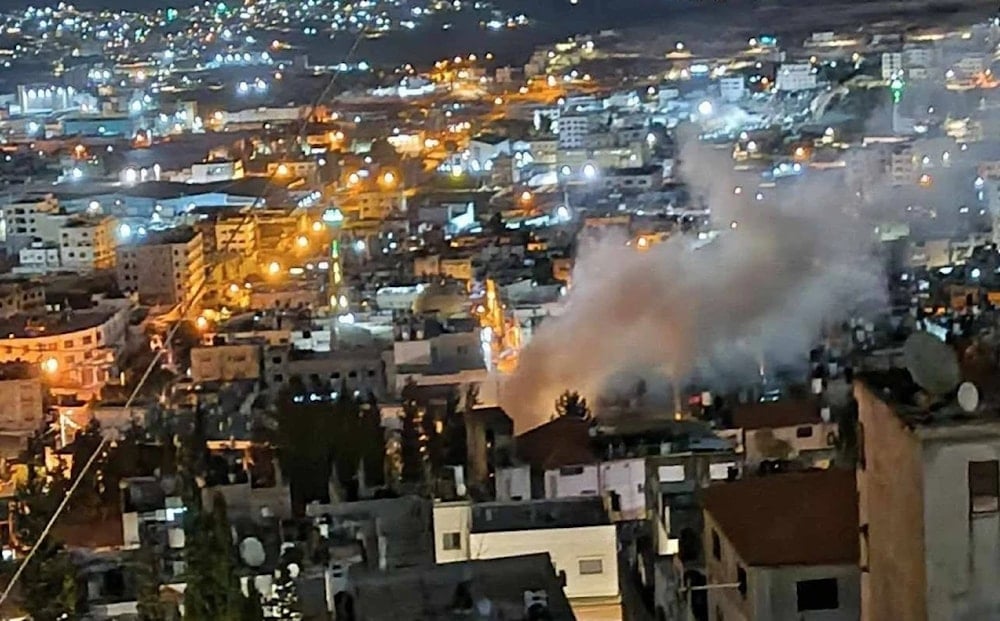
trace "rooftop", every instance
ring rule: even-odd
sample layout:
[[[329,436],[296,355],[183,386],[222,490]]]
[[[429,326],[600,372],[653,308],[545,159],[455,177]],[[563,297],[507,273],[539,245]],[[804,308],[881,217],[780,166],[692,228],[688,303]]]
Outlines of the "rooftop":
[[[150,232],[140,244],[149,246],[156,245],[186,244],[193,240],[199,233],[192,227],[178,227],[165,230]]]
[[[772,402],[757,402],[737,405],[733,410],[733,428],[752,430],[756,429],[790,427],[804,425],[818,424],[822,422],[817,401],[811,398],[804,399],[783,399]]]
[[[490,502],[473,504],[471,508],[471,527],[470,532],[479,533],[571,528],[606,525],[610,523],[602,499],[597,497],[575,497],[567,498],[511,502]]]
[[[420,619],[424,621],[456,621],[461,619],[492,618],[515,619],[527,618],[524,609],[524,595],[526,591],[546,591],[549,619],[556,621],[572,621],[575,617],[556,577],[549,554],[533,554],[505,558],[460,562],[386,572],[374,571],[355,565],[349,570],[349,583],[353,585],[356,613],[359,621],[391,619]],[[476,608],[493,612],[479,617],[471,612]]]
[[[563,466],[591,463],[596,462],[596,456],[591,447],[590,422],[570,417],[560,417],[528,431],[518,436],[516,444],[518,453],[521,459],[537,469],[546,470]]]
[[[752,566],[856,564],[858,560],[858,503],[854,470],[829,469],[749,478],[710,486],[702,493],[704,512],[711,517],[745,563]]]
[[[27,338],[34,338],[69,333],[97,327],[105,323],[115,314],[116,310],[110,309],[92,309],[63,314],[50,314],[40,318],[23,314],[19,314],[0,320],[0,339]]]

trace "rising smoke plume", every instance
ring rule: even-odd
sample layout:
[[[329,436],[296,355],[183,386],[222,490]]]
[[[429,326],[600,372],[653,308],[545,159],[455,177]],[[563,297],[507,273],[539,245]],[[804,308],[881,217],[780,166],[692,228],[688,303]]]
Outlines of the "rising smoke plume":
[[[876,303],[885,297],[881,263],[873,254],[872,226],[845,209],[852,198],[840,179],[823,180],[825,175],[806,176],[781,194],[755,202],[751,185],[741,196],[734,196],[735,181],[728,156],[692,140],[681,150],[682,176],[694,195],[704,195],[721,235],[709,245],[693,250],[690,239],[678,235],[644,252],[625,245],[625,239],[603,239],[580,249],[563,315],[545,321],[521,354],[517,371],[503,382],[500,402],[514,418],[518,433],[549,420],[559,393],[576,389],[591,399],[644,377],[658,376],[682,381],[697,371],[700,378],[716,386],[732,386],[757,371],[734,361],[748,359],[733,354],[751,352],[773,364],[802,360],[826,322],[844,320],[864,299]]]

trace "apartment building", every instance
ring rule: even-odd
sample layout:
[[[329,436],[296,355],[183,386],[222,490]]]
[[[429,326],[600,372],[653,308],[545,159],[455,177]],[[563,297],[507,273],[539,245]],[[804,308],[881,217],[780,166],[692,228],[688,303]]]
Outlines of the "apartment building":
[[[112,216],[93,217],[81,217],[68,220],[60,229],[59,238],[60,261],[63,269],[87,272],[96,270],[113,268],[116,261],[117,231],[117,220]]]
[[[201,296],[205,279],[205,265],[202,235],[189,227],[185,227],[151,235],[135,244],[118,248],[117,275],[119,287],[124,291],[137,292],[141,303],[155,305],[183,305],[188,308],[197,303]]]
[[[867,374],[855,381],[855,396],[859,404],[860,439],[857,483],[859,514],[862,620],[990,619],[1000,617],[1000,592],[996,588],[1000,573],[1000,477],[1000,422],[994,408],[984,403],[974,412],[965,412],[954,402],[946,403],[931,413],[913,399],[918,391],[905,370]]]

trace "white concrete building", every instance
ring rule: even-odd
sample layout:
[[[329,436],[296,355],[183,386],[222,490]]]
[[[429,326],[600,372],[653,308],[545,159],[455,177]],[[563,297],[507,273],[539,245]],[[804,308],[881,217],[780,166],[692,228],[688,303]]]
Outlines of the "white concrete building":
[[[544,477],[545,498],[551,499],[581,497],[589,496],[602,498],[610,514],[613,521],[623,520],[642,519],[646,512],[645,481],[646,477],[645,460],[640,458],[609,461],[593,464],[567,466],[546,471]]]
[[[108,269],[114,267],[116,258],[117,234],[117,220],[111,216],[88,218],[74,218],[61,227],[59,240],[60,262],[64,268],[86,272],[101,269]]]
[[[746,91],[745,80],[743,76],[727,76],[719,79],[720,98],[724,101],[734,103],[743,99],[746,95]]]
[[[578,620],[605,619],[609,608],[620,610],[620,593],[618,576],[616,528],[608,520],[604,507],[598,499],[573,499],[515,502],[508,503],[496,502],[474,504],[467,502],[437,503],[434,508],[435,560],[439,563],[518,556],[539,553],[549,553],[557,574],[565,578],[565,593]]]
[[[808,63],[793,64],[782,64],[777,72],[776,81],[776,89],[779,91],[794,92],[816,88],[817,84],[816,74],[812,65]]]
[[[580,149],[585,147],[591,130],[591,116],[584,114],[564,114],[560,116],[558,123],[558,134],[559,138],[558,143],[559,149]]]
[[[18,252],[19,266],[13,269],[17,273],[32,273],[41,274],[61,269],[60,252],[58,244],[51,242],[35,241],[29,247],[23,248]]]
[[[884,80],[890,80],[896,76],[903,74],[904,67],[903,62],[903,54],[900,52],[885,52],[882,54],[881,75]]]
[[[209,160],[202,162],[196,163],[191,166],[191,173],[187,183],[198,184],[211,183],[245,178],[245,172],[243,164],[241,160]]]
[[[829,621],[856,621],[860,614],[860,577],[856,523],[858,510],[853,471],[827,470],[753,477],[711,486],[703,493],[704,525],[703,545],[705,561],[709,618],[715,620],[767,621],[811,619]]]

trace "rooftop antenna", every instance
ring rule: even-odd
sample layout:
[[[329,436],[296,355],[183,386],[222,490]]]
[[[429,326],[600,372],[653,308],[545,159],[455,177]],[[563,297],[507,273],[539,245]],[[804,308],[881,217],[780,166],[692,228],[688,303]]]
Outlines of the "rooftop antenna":
[[[957,357],[954,351],[943,342],[927,332],[919,331],[909,335],[903,347],[903,355],[905,366],[916,384],[933,397],[939,397],[949,393],[955,389],[961,380]]]
[[[957,400],[962,410],[967,413],[974,413],[979,406],[980,398],[979,390],[974,383],[967,381],[962,383],[959,387],[957,395]]]

